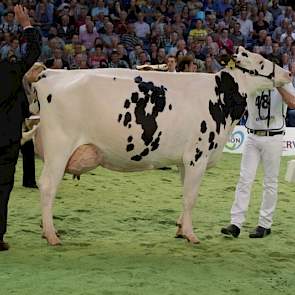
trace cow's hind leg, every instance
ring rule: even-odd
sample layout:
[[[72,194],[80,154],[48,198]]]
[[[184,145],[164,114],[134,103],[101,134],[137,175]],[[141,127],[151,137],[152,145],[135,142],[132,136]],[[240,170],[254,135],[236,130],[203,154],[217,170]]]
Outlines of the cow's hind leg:
[[[70,152],[64,152],[67,150],[61,148],[60,152],[56,150],[55,153],[51,153],[52,157],[45,157],[44,167],[41,175],[39,184],[41,195],[42,217],[43,235],[47,240],[50,245],[57,245],[61,243],[56,233],[53,222],[53,213],[52,209],[54,200],[58,186],[63,176],[66,164],[69,157]]]
[[[199,188],[201,180],[206,168],[207,162],[205,158],[200,158],[194,166],[187,164],[184,165],[185,169],[184,179],[183,198],[183,211],[181,223],[181,227],[182,235],[190,242],[194,244],[200,243],[193,231],[192,220],[192,212],[195,205],[196,199],[198,195]]]
[[[182,226],[183,214],[182,212],[176,222],[177,229],[176,233],[175,238],[185,238],[182,231]],[[184,185],[184,180],[185,170],[184,165],[179,165],[178,168],[180,173],[180,177],[182,186]]]

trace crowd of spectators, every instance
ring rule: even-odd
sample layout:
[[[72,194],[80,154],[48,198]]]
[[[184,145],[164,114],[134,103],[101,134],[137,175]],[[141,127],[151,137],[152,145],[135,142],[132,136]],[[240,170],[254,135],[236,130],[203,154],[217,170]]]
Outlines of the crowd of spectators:
[[[25,50],[25,43],[19,37],[20,27],[15,21],[13,7],[16,3],[20,3],[26,7],[32,24],[40,29],[42,36],[42,52],[40,60],[51,68],[77,69],[111,67],[134,68],[138,65],[166,63],[168,56],[175,56],[177,63],[184,55],[193,57],[193,71],[213,73],[221,69],[220,58],[223,54],[232,53],[237,46],[241,45],[255,52],[260,53],[278,63],[295,74],[295,12],[294,1],[240,0],[191,0],[187,1],[177,0],[47,0],[38,1],[34,0],[0,0],[0,59],[13,57],[19,58]]]

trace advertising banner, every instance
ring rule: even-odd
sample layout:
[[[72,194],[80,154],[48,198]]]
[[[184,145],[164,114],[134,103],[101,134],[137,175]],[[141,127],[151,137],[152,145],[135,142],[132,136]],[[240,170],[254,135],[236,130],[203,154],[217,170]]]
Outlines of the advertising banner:
[[[230,137],[229,141],[226,144],[223,151],[225,152],[232,153],[242,153],[244,145],[244,143],[248,135],[247,130],[244,126],[236,126],[233,132]],[[283,139],[283,156],[290,156],[295,155],[295,128],[289,127],[290,128],[286,128],[286,133]]]

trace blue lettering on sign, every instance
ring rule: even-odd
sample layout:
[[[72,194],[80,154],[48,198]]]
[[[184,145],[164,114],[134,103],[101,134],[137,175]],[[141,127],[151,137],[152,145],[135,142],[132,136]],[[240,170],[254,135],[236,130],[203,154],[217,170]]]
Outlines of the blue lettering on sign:
[[[228,142],[226,143],[225,147],[230,150],[236,150],[243,144],[244,140],[244,133],[241,131],[236,131],[232,133],[230,138]]]

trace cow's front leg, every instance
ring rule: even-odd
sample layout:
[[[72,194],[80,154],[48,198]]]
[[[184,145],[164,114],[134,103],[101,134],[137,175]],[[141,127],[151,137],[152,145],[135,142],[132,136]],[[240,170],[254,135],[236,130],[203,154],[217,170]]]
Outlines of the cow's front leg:
[[[192,211],[195,205],[198,194],[201,181],[203,175],[206,169],[207,162],[207,158],[203,157],[199,158],[195,165],[186,164],[184,165],[185,169],[184,179],[183,198],[183,213],[181,217],[181,234],[190,242],[194,244],[200,243],[197,237],[193,232],[192,219]]]

